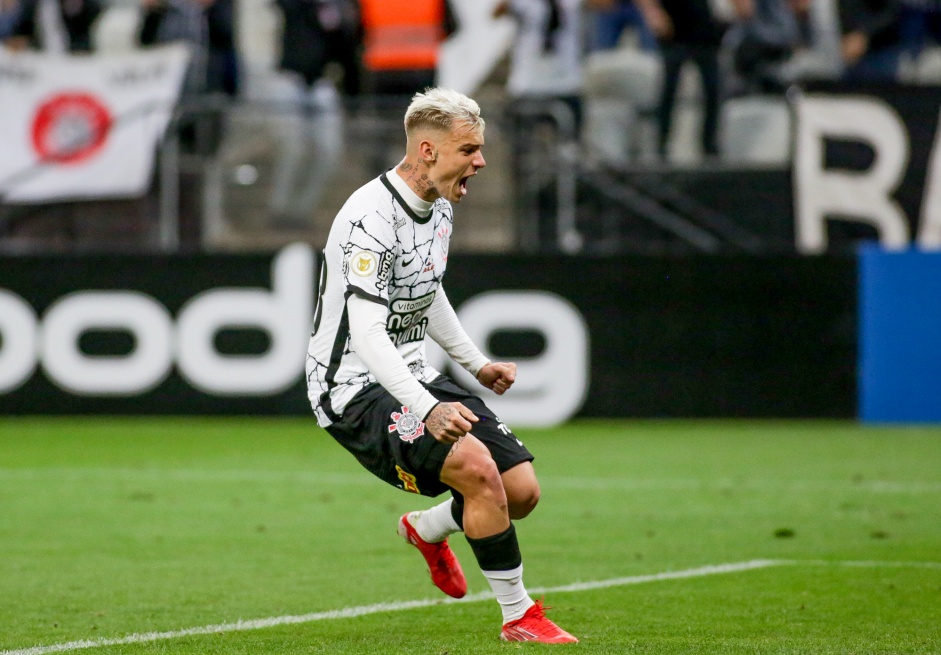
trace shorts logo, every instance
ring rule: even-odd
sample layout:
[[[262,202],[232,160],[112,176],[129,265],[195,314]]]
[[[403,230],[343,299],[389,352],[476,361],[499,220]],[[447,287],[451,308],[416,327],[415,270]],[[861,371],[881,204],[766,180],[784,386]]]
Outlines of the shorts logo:
[[[352,254],[350,261],[350,268],[355,274],[361,277],[366,277],[371,275],[377,268],[377,259],[374,253],[363,250]]]
[[[402,481],[404,490],[416,494],[420,493],[415,476],[403,470],[400,466],[396,465],[395,467],[398,474],[398,478]]]
[[[395,422],[387,427],[389,432],[397,431],[401,440],[411,443],[424,433],[424,424],[416,414],[409,412],[408,408],[403,406],[401,413],[397,412],[391,413],[391,419]]]

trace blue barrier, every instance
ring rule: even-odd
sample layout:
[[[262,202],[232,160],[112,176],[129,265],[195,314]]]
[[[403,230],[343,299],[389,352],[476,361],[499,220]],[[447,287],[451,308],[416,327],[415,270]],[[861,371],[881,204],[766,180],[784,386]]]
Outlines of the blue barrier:
[[[874,246],[862,248],[859,259],[859,416],[865,422],[941,422],[941,253],[912,250],[901,252],[889,252]]]

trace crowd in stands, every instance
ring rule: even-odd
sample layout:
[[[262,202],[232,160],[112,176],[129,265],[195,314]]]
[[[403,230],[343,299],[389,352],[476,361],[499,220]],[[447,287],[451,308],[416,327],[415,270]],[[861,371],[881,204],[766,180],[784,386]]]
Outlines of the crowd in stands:
[[[568,108],[575,130],[585,125],[585,100],[592,93],[585,78],[614,52],[633,92],[656,98],[648,113],[657,127],[656,150],[665,157],[684,69],[694,66],[700,82],[700,148],[704,156],[719,153],[720,108],[727,99],[755,94],[782,94],[791,84],[818,79],[893,83],[941,38],[941,0],[491,0],[489,20],[510,21],[517,27],[510,47],[506,95],[522,130],[533,106],[545,106],[547,98]],[[339,157],[343,141],[343,120],[350,103],[343,101],[372,94],[407,94],[435,83],[437,47],[460,27],[461,5],[476,4],[481,0],[262,0],[280,13],[280,54],[266,87],[270,98],[296,108],[293,119],[283,121],[279,137],[282,153],[271,194],[271,215],[287,223],[304,222],[329,177],[303,162],[306,152],[317,149],[321,162]],[[245,76],[238,51],[239,4],[237,0],[142,0],[135,39],[143,47],[181,40],[192,45],[193,57],[184,92],[189,98],[212,94],[239,97]],[[51,52],[87,52],[93,49],[92,26],[113,6],[107,0],[0,0],[0,40],[8,49],[40,48]],[[639,70],[654,79],[644,93],[636,92]],[[219,139],[210,139],[210,155]],[[221,118],[214,129],[225,130]]]
[[[512,98],[557,96],[576,106],[582,91],[582,65],[596,52],[628,46],[659,57],[663,66],[659,114],[661,136],[672,112],[680,70],[686,61],[694,63],[702,79],[705,122],[703,150],[713,154],[717,148],[713,136],[720,101],[730,95],[779,92],[795,81],[818,76],[860,81],[891,81],[899,79],[901,66],[941,39],[941,0],[494,0],[492,18],[510,17],[518,24],[507,89]],[[340,67],[339,94],[356,97],[363,85],[363,67],[373,72],[367,91],[405,94],[434,83],[435,47],[457,28],[455,0],[271,0],[283,16],[280,69],[296,77],[296,83],[309,91],[315,88],[331,61]],[[236,0],[143,0],[137,39],[142,46],[184,40],[195,48],[186,88],[191,93],[218,92],[236,96],[239,88]],[[109,6],[104,0],[0,0],[0,41],[10,49],[39,48],[54,52],[87,52],[92,49],[91,26]]]

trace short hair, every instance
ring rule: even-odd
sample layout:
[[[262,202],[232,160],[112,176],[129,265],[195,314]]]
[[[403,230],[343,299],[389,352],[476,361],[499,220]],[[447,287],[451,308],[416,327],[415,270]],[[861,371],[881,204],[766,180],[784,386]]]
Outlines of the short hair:
[[[415,129],[426,127],[447,131],[457,122],[466,122],[473,128],[483,132],[485,121],[480,115],[480,107],[474,100],[457,91],[441,87],[434,87],[415,94],[405,114],[404,121],[406,134],[412,134]]]

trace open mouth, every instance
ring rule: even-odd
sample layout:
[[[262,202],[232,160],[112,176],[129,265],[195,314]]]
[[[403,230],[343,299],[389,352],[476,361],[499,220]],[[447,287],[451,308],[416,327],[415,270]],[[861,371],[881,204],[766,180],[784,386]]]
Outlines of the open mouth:
[[[466,195],[467,191],[467,183],[470,176],[466,176],[461,179],[459,183],[461,195]]]

